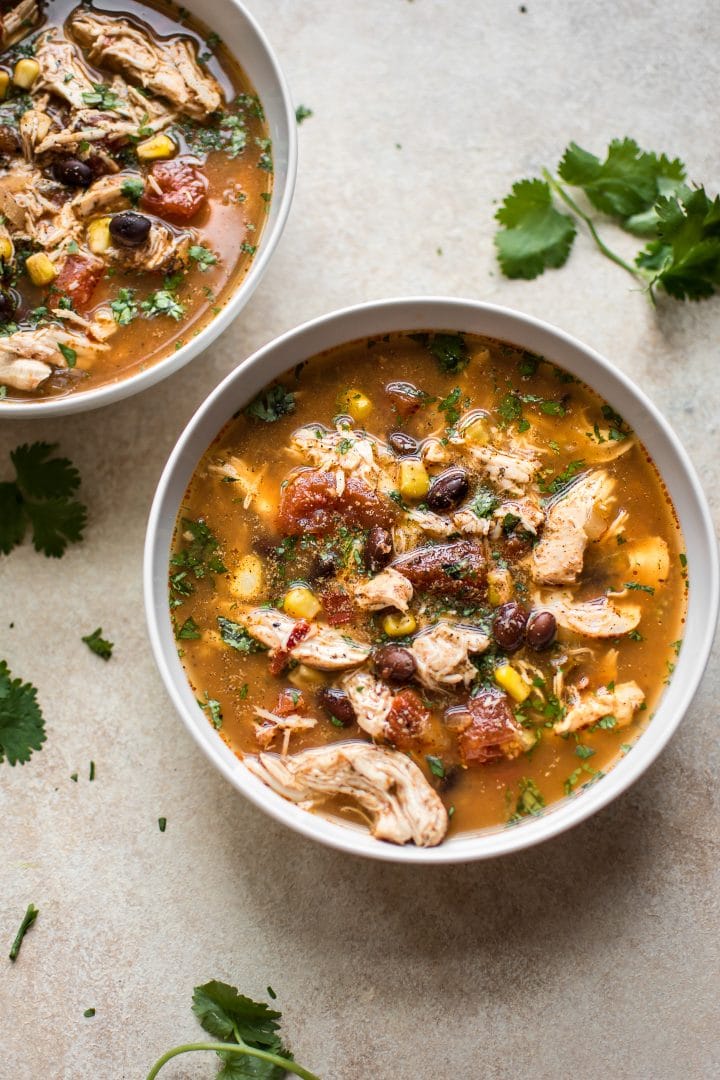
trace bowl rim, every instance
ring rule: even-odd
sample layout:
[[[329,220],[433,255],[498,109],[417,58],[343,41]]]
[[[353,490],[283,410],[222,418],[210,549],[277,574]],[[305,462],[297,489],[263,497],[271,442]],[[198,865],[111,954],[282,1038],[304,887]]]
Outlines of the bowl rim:
[[[344,852],[397,863],[446,864],[494,857],[530,847],[579,824],[621,794],[646,771],[668,742],[689,708],[705,669],[711,651],[720,600],[718,550],[710,511],[696,472],[680,440],[658,409],[626,374],[580,340],[545,321],[502,306],[469,299],[431,296],[392,298],[345,307],[307,321],[265,344],[228,374],[197,409],[176,442],[160,477],[148,519],[143,572],[147,624],[153,654],[169,696],[194,739],[221,773],[248,799],[274,818],[298,832]],[[373,330],[373,319],[394,324],[396,330],[430,329],[463,332],[464,320],[502,323],[517,330],[515,336],[465,326],[465,332],[490,335],[541,353],[538,347],[523,342],[523,336],[543,339],[589,367],[592,373],[579,376],[615,407],[612,396],[597,388],[598,381],[610,383],[633,409],[632,428],[642,427],[641,442],[657,444],[651,453],[662,480],[669,488],[679,519],[693,517],[691,534],[683,527],[685,550],[695,552],[688,560],[689,595],[684,640],[692,633],[694,649],[682,648],[675,671],[652,717],[627,754],[596,782],[579,793],[551,804],[542,815],[525,819],[516,827],[462,834],[432,848],[393,845],[373,838],[368,832],[303,810],[283,799],[250,774],[195,705],[172,635],[166,645],[170,617],[167,599],[168,546],[158,533],[170,521],[170,536],[186,484],[204,451],[231,416],[269,382],[297,362],[324,349],[304,350],[303,341],[325,331],[329,341],[324,348],[391,330],[383,324]],[[298,345],[294,361],[277,363],[287,347]],[[572,372],[574,365],[546,350],[549,359]],[[179,469],[184,471],[179,498],[170,497],[171,484],[177,486]],[[343,333],[343,328],[360,320],[367,324],[361,332]],[[212,419],[210,439],[197,432]],[[658,447],[666,461],[658,462]],[[428,314],[421,320],[415,310]]]
[[[89,390],[35,401],[19,401],[5,400],[0,407],[0,419],[36,419],[79,413],[103,407],[139,393],[173,374],[207,349],[234,321],[251,297],[263,277],[284,230],[293,200],[298,164],[298,139],[296,118],[288,83],[269,39],[257,20],[241,0],[221,0],[244,18],[255,38],[255,46],[260,48],[276,82],[279,93],[278,116],[287,133],[287,164],[280,198],[270,204],[275,213],[274,220],[267,222],[261,235],[259,251],[218,315],[213,318],[186,344],[149,367]],[[243,69],[243,61],[232,52]],[[197,0],[188,0],[190,9]]]

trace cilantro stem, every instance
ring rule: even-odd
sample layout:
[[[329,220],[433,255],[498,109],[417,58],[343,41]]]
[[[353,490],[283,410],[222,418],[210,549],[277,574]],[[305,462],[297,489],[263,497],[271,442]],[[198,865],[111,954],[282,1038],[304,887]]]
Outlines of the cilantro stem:
[[[246,1054],[266,1061],[298,1076],[305,1080],[319,1080],[321,1079],[292,1060],[243,1044],[211,1042],[184,1044],[167,1051],[153,1066],[145,1080],[154,1080],[163,1066],[174,1057],[184,1053],[198,1051],[220,1051],[235,1054]]]
[[[599,235],[591,218],[583,212],[561,184],[547,169],[543,168],[543,176],[549,185],[574,213],[578,215],[586,225],[594,241],[599,249],[604,255],[638,280],[645,282],[644,276],[640,274],[638,270],[626,262],[606,245]]]

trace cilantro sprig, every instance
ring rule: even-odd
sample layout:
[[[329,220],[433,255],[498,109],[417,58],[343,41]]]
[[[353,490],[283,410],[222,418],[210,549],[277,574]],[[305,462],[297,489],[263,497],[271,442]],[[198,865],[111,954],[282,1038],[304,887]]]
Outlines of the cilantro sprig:
[[[68,459],[50,456],[56,448],[56,444],[37,442],[17,447],[10,455],[16,474],[14,481],[0,483],[0,552],[7,554],[22,542],[30,526],[35,549],[49,557],[61,557],[70,543],[78,543],[82,538],[87,519],[86,506],[71,498],[80,485],[80,474]]]
[[[204,1030],[221,1041],[187,1043],[169,1050],[156,1061],[147,1076],[147,1080],[154,1080],[164,1065],[173,1058],[185,1053],[201,1051],[215,1051],[222,1064],[216,1075],[219,1080],[280,1080],[289,1072],[306,1080],[320,1080],[317,1076],[294,1061],[291,1052],[286,1048],[280,1035],[281,1012],[262,1002],[257,1002],[239,993],[237,989],[225,983],[213,980],[194,989],[192,1010]]]
[[[677,299],[699,300],[712,296],[720,284],[720,197],[710,198],[703,187],[688,187],[685,166],[679,159],[641,149],[633,139],[628,138],[612,140],[603,160],[572,142],[566,149],[554,175],[544,168],[541,178],[518,180],[494,216],[502,227],[496,232],[495,241],[500,268],[507,277],[531,280],[550,268],[559,268],[567,261],[576,234],[578,219],[584,223],[600,252],[640,281],[653,301],[658,288]],[[631,264],[609,248],[599,234],[593,217],[579,206],[567,188],[580,189],[592,207],[617,223],[624,230],[647,241]]]
[[[41,710],[37,702],[37,690],[31,683],[23,683],[20,678],[13,679],[6,661],[0,659],[0,764],[4,759],[12,766],[18,763],[23,764],[29,761],[34,751],[40,751],[46,738],[44,722]]]

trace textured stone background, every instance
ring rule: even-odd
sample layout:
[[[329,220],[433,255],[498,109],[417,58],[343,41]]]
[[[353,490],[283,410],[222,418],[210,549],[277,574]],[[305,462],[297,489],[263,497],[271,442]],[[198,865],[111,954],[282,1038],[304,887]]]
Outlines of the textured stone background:
[[[699,469],[718,516],[718,303],[661,305],[655,313],[626,277],[580,236],[568,266],[529,284],[499,278],[492,253],[492,204],[516,178],[555,161],[570,138],[599,151],[618,134],[682,156],[693,176],[718,190],[717,97],[720,40],[715,3],[660,0],[528,0],[525,15],[514,2],[415,0],[251,0],[284,65],[296,99],[316,112],[300,129],[301,159],[296,201],[276,258],[246,312],[213,349],[169,381],[107,410],[49,422],[6,423],[0,433],[0,461],[21,440],[56,439],[81,469],[92,518],[86,541],[56,564],[25,549],[0,562],[0,651],[15,673],[36,682],[49,724],[46,749],[24,768],[1,767],[0,927],[3,955],[30,899],[42,909],[15,967],[0,959],[0,1075],[15,1080],[141,1080],[161,1051],[198,1033],[188,1005],[193,984],[214,977],[229,979],[254,996],[274,985],[297,1057],[327,1080],[434,1080],[567,1077],[670,1080],[718,1076],[718,667],[712,667],[680,732],[648,775],[612,806],[565,837],[511,859],[429,872],[357,861],[293,836],[253,809],[210,769],[170,707],[150,655],[144,627],[140,572],[146,514],[161,467],[185,421],[219,379],[254,348],[301,321],[346,303],[404,293],[444,293],[494,300],[542,316],[581,337],[634,377],[669,417]],[[78,640],[100,623],[117,645],[112,662],[103,666]],[[168,1080],[212,1076],[214,1062],[198,1055],[163,1071]],[[98,778],[86,780],[91,758]]]

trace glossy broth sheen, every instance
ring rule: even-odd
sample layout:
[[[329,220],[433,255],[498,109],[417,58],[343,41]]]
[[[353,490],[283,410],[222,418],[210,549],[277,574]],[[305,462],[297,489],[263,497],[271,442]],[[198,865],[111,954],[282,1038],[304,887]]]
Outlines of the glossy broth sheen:
[[[125,271],[117,267],[108,267],[88,303],[81,308],[82,315],[91,320],[93,313],[117,300],[124,290],[131,289],[140,312],[110,338],[110,350],[87,365],[79,364],[71,370],[58,369],[31,394],[8,386],[7,397],[14,400],[32,400],[98,387],[153,365],[194,338],[223,308],[250,265],[267,219],[272,187],[272,153],[262,107],[249,80],[217,35],[176,4],[109,0],[98,5],[96,11],[135,19],[160,39],[180,35],[194,42],[203,67],[217,80],[225,99],[223,114],[241,122],[246,135],[244,148],[233,157],[224,149],[211,149],[205,134],[217,127],[217,117],[195,122],[182,117],[168,129],[179,148],[176,157],[197,163],[209,182],[206,205],[186,224],[198,233],[196,241],[217,258],[210,266],[191,262],[178,273]],[[45,324],[32,313],[53,302],[52,292],[35,287],[21,271],[15,283],[23,303],[13,322],[23,329]],[[161,313],[152,318],[142,315],[142,303],[156,291],[169,288],[182,307],[182,317],[176,320]],[[45,5],[43,22],[29,34],[25,42],[31,42],[37,32],[53,26],[62,27],[69,15],[78,9],[77,0],[51,0]],[[133,147],[138,138],[118,150],[117,162],[130,175],[143,174],[147,168],[137,161]],[[12,123],[18,91],[12,89],[6,104],[0,107],[0,124]],[[0,58],[0,66],[11,74],[18,52],[13,48]],[[109,84],[114,72],[96,68],[97,82]],[[45,173],[51,176],[52,162],[44,163]]]
[[[217,701],[222,714],[220,735],[238,755],[258,752],[252,707],[274,708],[281,688],[291,686],[292,671],[269,675],[267,653],[245,656],[224,644],[217,631],[217,616],[234,619],[242,606],[230,586],[241,557],[254,550],[264,563],[265,593],[256,600],[280,607],[289,584],[304,577],[316,591],[323,588],[305,570],[312,537],[299,540],[289,557],[281,555],[283,538],[275,518],[282,485],[301,462],[285,449],[295,429],[313,423],[332,428],[340,397],[349,387],[366,395],[373,405],[364,427],[381,440],[400,428],[420,441],[434,435],[446,436],[453,411],[486,410],[504,439],[529,441],[540,450],[542,482],[552,495],[563,487],[553,479],[580,472],[633,436],[618,416],[602,411],[603,402],[587,387],[554,366],[505,343],[464,335],[468,365],[460,372],[444,371],[432,349],[433,338],[396,334],[377,340],[351,343],[300,365],[279,381],[294,396],[295,410],[271,423],[240,414],[227,425],[199,463],[181,509],[182,518],[203,521],[219,541],[219,554],[228,571],[193,581],[190,596],[171,588],[171,600],[182,661],[198,702]],[[456,832],[501,825],[542,808],[521,796],[529,778],[545,806],[583,789],[628,751],[652,715],[680,648],[687,585],[682,540],[667,492],[644,448],[634,441],[624,453],[602,466],[616,479],[617,503],[612,512],[627,511],[619,535],[588,546],[576,600],[589,598],[636,584],[625,596],[642,609],[641,623],[635,633],[611,640],[589,641],[565,630],[551,649],[532,653],[526,648],[509,659],[527,658],[535,666],[545,700],[552,702],[552,661],[576,647],[592,649],[565,664],[566,679],[582,689],[635,680],[645,694],[645,705],[629,726],[616,730],[593,726],[562,738],[551,731],[552,712],[527,712],[522,721],[538,740],[530,752],[465,768],[451,739],[441,737],[437,745],[409,751],[452,812],[450,830]],[[667,580],[655,587],[641,588],[634,580],[627,553],[646,537],[660,537],[667,545],[671,562]],[[291,736],[289,753],[339,739],[368,738],[358,727],[337,728],[309,692],[304,691],[317,727]],[[491,545],[493,559],[512,570],[516,599],[528,596],[527,548],[518,554],[504,535]],[[465,609],[455,603],[427,605],[418,623],[425,626],[443,612],[458,613],[466,624],[489,626],[494,609],[485,601]],[[385,388],[394,380],[408,381],[426,393],[426,403],[403,422]],[[242,460],[257,485],[257,499],[244,509],[244,492],[220,472],[231,457]],[[346,633],[382,643],[382,615],[356,611]],[[442,729],[444,710],[457,696],[429,692],[425,698]],[[479,659],[476,689],[492,682],[493,655]],[[187,547],[187,526],[178,525],[176,552]],[[427,754],[441,758],[443,778],[432,773]],[[182,632],[196,624],[198,639]],[[354,812],[340,805],[331,808],[341,815]]]

